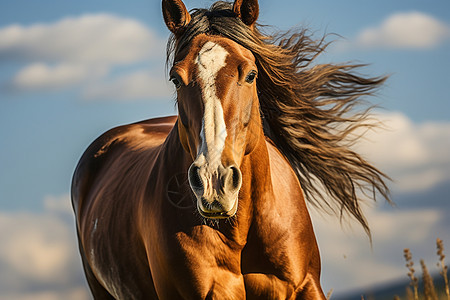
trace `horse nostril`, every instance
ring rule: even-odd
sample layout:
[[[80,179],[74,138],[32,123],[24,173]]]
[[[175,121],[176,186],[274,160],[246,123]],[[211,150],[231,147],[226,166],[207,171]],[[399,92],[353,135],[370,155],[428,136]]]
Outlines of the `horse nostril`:
[[[241,176],[242,176],[240,171],[237,167],[233,166],[231,166],[230,169],[231,173],[232,185],[233,189],[237,190],[238,189],[240,188],[242,179],[241,180]]]
[[[200,190],[198,189],[203,189],[203,184],[199,174],[200,169],[198,166],[194,166],[194,165],[189,168],[188,176],[189,182],[192,188],[195,189]]]

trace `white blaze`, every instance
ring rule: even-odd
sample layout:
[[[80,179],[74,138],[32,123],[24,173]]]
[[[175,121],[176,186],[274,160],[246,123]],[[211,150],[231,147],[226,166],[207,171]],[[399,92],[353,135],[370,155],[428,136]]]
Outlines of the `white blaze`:
[[[223,109],[220,100],[217,95],[216,86],[216,78],[219,71],[226,65],[225,61],[228,53],[223,47],[210,41],[208,41],[201,49],[196,60],[200,82],[202,88],[204,107],[204,114],[202,122],[201,135],[201,143],[198,154],[198,159],[205,159],[213,170],[220,164],[221,155],[225,145],[225,140],[227,135]]]

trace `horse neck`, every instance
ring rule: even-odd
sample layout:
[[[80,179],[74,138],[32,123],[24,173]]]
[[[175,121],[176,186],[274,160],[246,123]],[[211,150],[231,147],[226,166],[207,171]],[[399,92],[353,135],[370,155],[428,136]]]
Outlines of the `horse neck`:
[[[262,128],[261,128],[257,144],[256,145],[252,152],[244,156],[241,166],[242,178],[243,181],[241,189],[239,193],[239,206],[236,218],[235,227],[235,239],[246,243],[248,232],[253,221],[254,212],[258,209],[258,206],[266,195],[272,191],[272,184],[271,179],[269,155],[265,138]]]
[[[180,141],[177,123],[175,123],[172,130],[171,130],[166,139],[160,150],[158,158],[160,162],[160,167],[162,168],[163,174],[167,174],[168,178],[169,179],[178,174],[183,173],[187,173],[188,168],[193,161],[192,157],[185,151]]]

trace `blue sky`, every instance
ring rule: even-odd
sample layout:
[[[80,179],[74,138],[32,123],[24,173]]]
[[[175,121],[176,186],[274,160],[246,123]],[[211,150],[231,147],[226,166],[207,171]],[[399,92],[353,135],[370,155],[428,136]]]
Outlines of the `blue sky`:
[[[85,296],[76,248],[69,202],[69,194],[71,175],[82,152],[94,138],[111,127],[152,117],[176,113],[171,86],[167,83],[164,68],[164,48],[168,33],[161,15],[159,1],[19,1],[1,1],[0,9],[0,241],[0,299],[23,299],[32,294],[40,299],[53,299],[62,293],[78,299]],[[407,247],[434,265],[434,241],[439,235],[450,247],[448,189],[450,178],[450,1],[334,1],[260,0],[260,23],[274,26],[269,31],[287,30],[292,27],[307,27],[319,37],[325,33],[335,33],[343,36],[320,58],[320,62],[342,62],[353,61],[371,64],[362,71],[370,76],[391,75],[386,85],[372,101],[384,108],[376,112],[387,125],[387,130],[368,133],[358,149],[395,179],[392,185],[394,199],[399,205],[394,209],[381,204],[366,209],[374,234],[373,249],[355,224],[341,227],[335,217],[312,212],[323,259],[323,285],[326,290],[333,288],[336,293],[380,284],[403,274],[402,249]],[[187,8],[210,6],[212,0],[186,1]],[[372,273],[356,268],[357,264],[366,266]],[[31,246],[24,248],[25,238],[30,240]]]

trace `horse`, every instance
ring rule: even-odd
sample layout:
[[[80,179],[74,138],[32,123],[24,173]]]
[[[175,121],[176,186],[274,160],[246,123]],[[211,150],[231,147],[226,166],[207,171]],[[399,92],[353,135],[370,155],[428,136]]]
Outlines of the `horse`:
[[[380,194],[388,199],[386,176],[350,148],[349,137],[358,129],[367,127],[368,111],[353,112],[361,98],[372,94],[384,81],[385,77],[365,78],[355,71],[362,65],[311,64],[326,47],[325,39],[315,40],[305,31],[275,36],[263,34],[258,23],[259,9],[258,0],[237,0],[232,3],[218,1],[208,9],[187,10],[182,0],[162,0],[162,13],[170,34],[167,63],[171,81],[176,89],[177,116],[156,118],[114,128],[101,135],[84,152],[74,172],[72,184],[72,203],[75,215],[80,254],[88,284],[95,299],[325,299],[320,283],[321,264],[319,251],[306,202],[341,215],[351,214],[370,233],[360,206],[362,192],[374,198]]]

